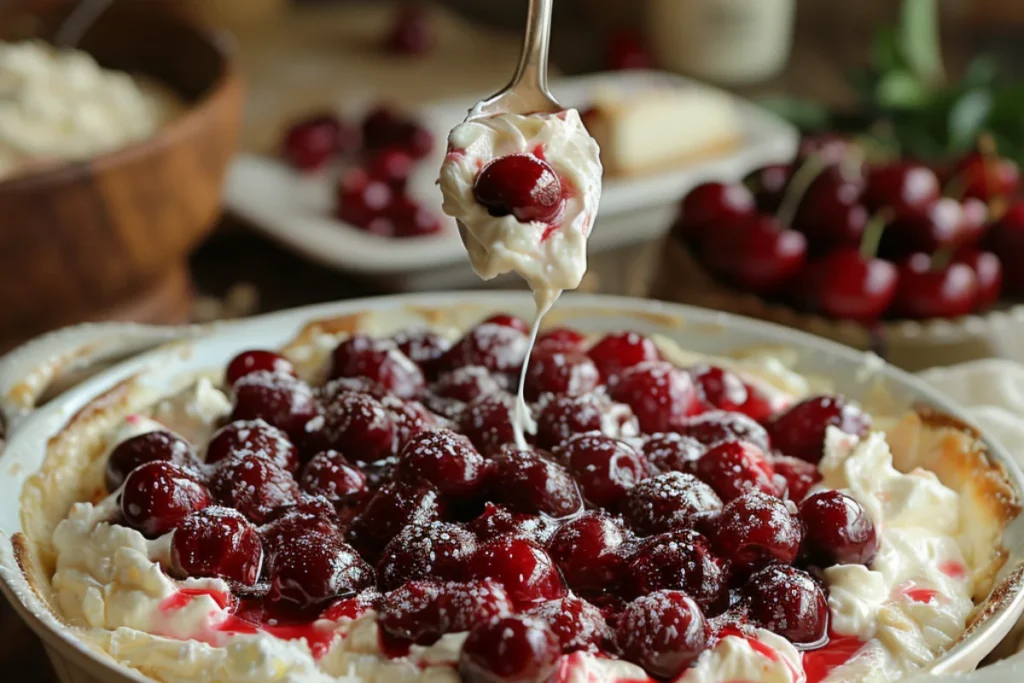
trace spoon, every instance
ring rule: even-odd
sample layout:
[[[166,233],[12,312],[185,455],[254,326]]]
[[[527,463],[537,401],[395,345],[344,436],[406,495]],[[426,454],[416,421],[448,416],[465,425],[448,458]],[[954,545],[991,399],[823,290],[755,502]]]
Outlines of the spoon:
[[[562,111],[563,107],[555,100],[548,88],[548,64],[552,10],[554,0],[530,0],[525,34],[519,62],[513,78],[506,87],[491,97],[476,104],[470,111],[467,121],[503,113],[524,114]]]

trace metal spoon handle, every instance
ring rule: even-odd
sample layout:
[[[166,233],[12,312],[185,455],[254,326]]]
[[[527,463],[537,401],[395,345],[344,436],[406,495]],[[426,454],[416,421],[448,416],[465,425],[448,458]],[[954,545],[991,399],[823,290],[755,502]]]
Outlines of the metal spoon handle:
[[[554,0],[530,0],[525,35],[520,60],[513,78],[507,89],[512,90],[521,87],[534,89],[548,95],[548,63],[551,21]]]

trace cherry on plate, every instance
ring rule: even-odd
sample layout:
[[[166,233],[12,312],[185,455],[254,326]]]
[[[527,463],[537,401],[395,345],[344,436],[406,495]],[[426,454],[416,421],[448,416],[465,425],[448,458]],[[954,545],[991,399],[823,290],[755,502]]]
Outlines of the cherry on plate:
[[[792,563],[797,557],[802,537],[802,531],[799,520],[790,513],[785,503],[779,498],[758,491],[754,491],[728,502],[714,523],[713,541],[719,554],[739,568],[753,568],[770,561],[777,561],[786,564]]]
[[[715,230],[705,240],[701,254],[703,259],[717,274],[746,291],[761,295],[769,295],[779,291],[800,272],[806,262],[807,252],[807,240],[803,234],[781,225],[773,216],[754,215]]]
[[[522,615],[504,617],[477,625],[470,631],[461,651],[458,667],[460,676],[468,683],[496,683],[508,681],[525,683],[546,680],[554,670],[562,649],[557,637],[542,620]]]
[[[952,262],[944,267],[934,268],[931,256],[918,253],[907,259],[900,268],[900,279],[895,305],[901,316],[917,319],[954,318],[966,315],[975,309],[978,293],[978,281],[974,270],[964,263]]]
[[[418,55],[428,52],[433,47],[434,37],[429,18],[423,8],[413,4],[407,4],[399,9],[394,22],[387,37],[386,45],[388,49],[399,54]]]
[[[673,227],[673,234],[691,246],[699,246],[710,231],[719,225],[729,223],[753,214],[756,209],[754,197],[744,185],[710,182],[699,185],[689,192],[682,201],[679,218]]]
[[[679,472],[667,472],[640,483],[629,491],[622,506],[624,519],[630,528],[642,535],[650,535],[691,528],[705,520],[713,518],[722,508],[722,501],[710,486],[692,475]]]
[[[582,508],[583,504],[578,486],[567,469],[553,460],[549,454],[536,451],[520,451],[507,447],[493,457],[489,483],[492,499],[496,502],[505,504],[512,510],[524,513],[539,513],[554,518],[568,517]]]
[[[1024,202],[1017,202],[1010,205],[1005,214],[991,226],[985,240],[985,247],[997,255],[1003,264],[1004,286],[1004,293],[1015,296],[1024,294]]]
[[[311,533],[297,536],[276,550],[269,563],[270,590],[267,597],[271,603],[286,604],[299,610],[322,609],[330,601],[338,598],[351,596],[374,585],[374,570],[349,546],[336,535],[328,536]]]
[[[558,452],[578,484],[585,499],[595,507],[614,508],[629,490],[648,476],[649,468],[643,455],[627,443],[599,434],[577,434],[561,445]]]
[[[463,579],[465,571],[465,564],[475,551],[477,545],[475,536],[463,527],[451,523],[436,521],[421,525],[408,525],[391,540],[384,549],[377,567],[378,582],[381,590],[392,590],[411,580],[428,579],[447,581]]]
[[[357,137],[356,132],[350,128],[335,115],[331,113],[322,113],[311,116],[292,125],[286,132],[283,143],[283,151],[286,158],[293,167],[302,171],[312,171],[322,168],[337,155],[354,147]]]
[[[563,597],[567,591],[562,578],[551,558],[546,551],[532,542],[525,539],[505,536],[492,540],[480,546],[467,563],[467,577],[474,579],[493,579],[503,586],[514,603],[520,606],[530,605]]]
[[[289,375],[257,370],[238,379],[233,386],[234,407],[230,417],[232,421],[261,419],[288,434],[291,439],[300,438],[307,433],[306,425],[320,414],[313,390],[304,382]]]
[[[113,492],[117,490],[132,471],[145,463],[156,461],[166,461],[181,467],[195,469],[200,465],[190,443],[180,436],[164,430],[157,430],[132,437],[121,442],[112,449],[105,468],[105,483],[108,491]]]
[[[607,514],[599,511],[587,511],[562,525],[551,540],[548,551],[571,589],[582,592],[598,592],[614,589],[622,577],[625,561],[621,550],[626,537],[620,524]]]
[[[547,624],[560,642],[563,654],[578,651],[599,652],[604,644],[610,639],[611,633],[602,613],[597,607],[586,601],[574,596],[570,596],[557,600],[546,602],[531,610],[528,614]]]
[[[337,203],[335,212],[338,219],[359,228],[367,229],[375,219],[382,218],[393,201],[394,193],[391,187],[386,182],[373,178],[363,169],[356,168],[346,173],[342,178],[337,188],[336,195]]]
[[[250,452],[217,463],[211,478],[210,488],[220,504],[235,508],[253,522],[262,523],[268,520],[276,509],[295,503],[299,494],[298,486],[291,474],[268,459]]]
[[[779,414],[767,425],[771,436],[772,446],[783,454],[799,458],[813,464],[818,463],[822,458],[827,427],[833,426],[845,432],[862,438],[867,435],[871,425],[870,417],[857,406],[841,396],[818,395],[807,398]]]
[[[299,456],[298,449],[289,439],[285,432],[260,419],[255,420],[240,420],[231,422],[216,431],[207,446],[205,464],[211,465],[238,455],[253,453],[267,458],[282,468],[293,473],[299,466]]]
[[[411,480],[422,479],[434,485],[441,494],[458,498],[466,498],[474,496],[482,490],[487,472],[486,462],[466,437],[447,430],[426,431],[412,438],[401,451],[395,473],[396,477]]]
[[[171,567],[181,576],[199,578],[220,578],[251,586],[257,582],[263,560],[262,544],[258,532],[245,517],[233,509],[213,506],[193,513],[186,517],[173,532],[171,538]]]
[[[925,209],[939,199],[941,192],[939,180],[934,171],[919,163],[906,161],[870,168],[868,175],[868,184],[864,194],[864,201],[870,211],[875,212],[884,209],[892,210],[899,217],[916,214]]]
[[[703,403],[693,379],[687,372],[666,361],[647,361],[625,370],[610,388],[610,394],[614,400],[629,405],[636,416],[642,431],[649,433],[671,431],[688,417],[703,411]]]
[[[878,548],[878,538],[874,524],[864,508],[857,500],[839,491],[831,490],[814,494],[800,504],[799,515],[805,528],[804,549],[810,560],[818,566],[828,566],[834,564],[869,564],[874,558]]]
[[[291,362],[276,352],[265,350],[248,350],[237,355],[229,362],[225,374],[226,385],[231,386],[242,376],[258,371],[266,371],[291,375],[295,375],[295,369]]]
[[[773,632],[796,644],[810,646],[823,643],[828,631],[829,611],[824,591],[807,573],[793,567],[781,565],[769,565],[753,574],[744,585],[743,592],[751,620],[757,625]]]
[[[597,366],[602,377],[609,378],[616,377],[628,369],[642,363],[661,359],[660,353],[652,340],[635,332],[621,332],[606,335],[589,349],[588,354]]]
[[[628,588],[631,594],[636,596],[645,595],[668,589],[682,590],[696,602],[706,613],[720,611],[719,607],[727,603],[728,575],[728,565],[713,554],[709,540],[695,531],[681,530],[646,539],[631,557],[626,571]]]
[[[208,489],[198,481],[196,473],[164,460],[157,460],[143,464],[131,471],[125,479],[120,498],[121,513],[128,525],[149,537],[154,538],[173,530],[189,515],[211,505],[213,501]]]
[[[987,311],[1000,299],[1003,287],[1003,269],[1001,259],[993,253],[972,248],[967,248],[957,252],[954,257],[955,262],[964,264],[972,268],[977,279],[978,287],[975,303],[975,311]]]
[[[838,319],[847,319],[864,323],[873,321],[882,316],[890,307],[896,296],[899,279],[898,269],[891,263],[878,258],[865,258],[858,249],[844,248],[832,252],[814,266],[822,271],[822,280],[818,294],[820,309],[825,314]]]
[[[623,658],[641,666],[651,675],[660,679],[672,679],[679,675],[709,647],[711,630],[698,605],[684,592],[676,590],[663,590],[638,598],[628,605],[619,618],[616,631],[616,643],[622,652]]]

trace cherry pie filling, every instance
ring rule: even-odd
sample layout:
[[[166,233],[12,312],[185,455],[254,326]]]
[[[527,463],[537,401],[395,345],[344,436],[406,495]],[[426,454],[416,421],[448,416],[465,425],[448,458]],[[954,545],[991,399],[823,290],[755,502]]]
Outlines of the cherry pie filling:
[[[608,334],[595,342],[569,328],[542,333],[525,378],[538,428],[525,452],[513,446],[513,393],[527,350],[526,324],[504,314],[480,323],[454,343],[429,330],[408,330],[386,339],[353,334],[334,348],[327,383],[311,387],[282,355],[264,350],[245,351],[227,365],[225,389],[233,401],[230,416],[206,444],[192,443],[163,428],[117,442],[105,465],[112,520],[171,548],[163,571],[173,579],[221,579],[231,592],[183,588],[159,605],[169,616],[206,594],[231,615],[212,626],[213,633],[266,633],[287,640],[304,638],[317,658],[344,635],[329,624],[375,611],[382,655],[403,658],[413,646],[429,646],[448,634],[468,632],[456,665],[464,681],[544,681],[581,652],[637,664],[653,679],[672,680],[725,637],[737,635],[770,659],[780,657],[754,635],[759,628],[778,635],[803,652],[804,681],[820,681],[864,644],[831,631],[825,569],[834,565],[869,565],[879,549],[879,532],[862,504],[846,493],[816,487],[828,427],[865,438],[871,417],[843,396],[813,396],[788,405],[729,370],[705,364],[683,369],[664,359],[653,341],[635,333]],[[943,599],[918,588],[913,600]]]

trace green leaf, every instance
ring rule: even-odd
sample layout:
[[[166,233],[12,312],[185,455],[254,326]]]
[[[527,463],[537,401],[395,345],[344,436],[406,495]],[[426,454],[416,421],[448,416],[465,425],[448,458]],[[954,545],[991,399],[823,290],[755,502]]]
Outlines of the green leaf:
[[[883,72],[893,70],[904,69],[908,66],[903,57],[901,50],[899,35],[895,27],[887,26],[878,29],[873,39],[871,57],[872,55],[872,63],[878,70]]]
[[[931,90],[910,71],[897,70],[886,73],[876,85],[875,97],[880,108],[888,110],[898,110],[918,108],[927,104],[931,97]]]
[[[759,103],[761,106],[788,121],[804,132],[824,131],[830,128],[831,118],[828,108],[820,102],[782,96],[762,98]]]
[[[938,7],[936,0],[903,0],[901,16],[899,42],[900,52],[908,68],[919,78],[930,85],[940,85],[945,79],[941,53]]]
[[[990,91],[980,88],[967,91],[950,108],[948,116],[948,151],[957,153],[967,151],[974,146],[979,135],[984,128],[993,106],[993,97]]]
[[[969,88],[986,87],[991,87],[995,85],[999,77],[999,66],[996,60],[990,55],[982,55],[973,59],[968,65],[961,81],[962,85]]]

